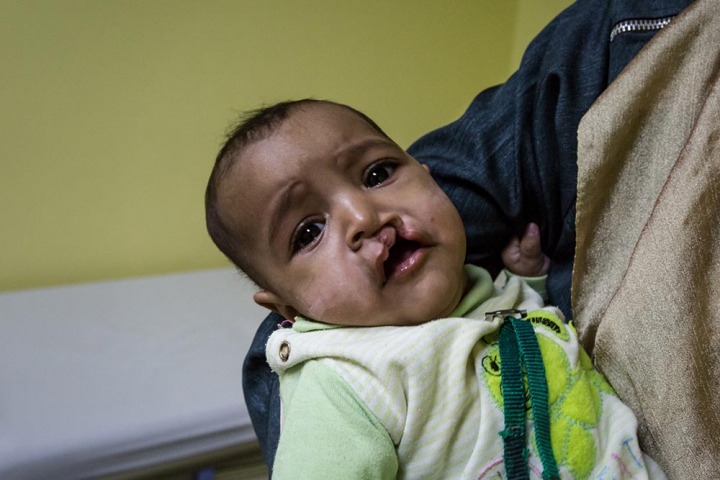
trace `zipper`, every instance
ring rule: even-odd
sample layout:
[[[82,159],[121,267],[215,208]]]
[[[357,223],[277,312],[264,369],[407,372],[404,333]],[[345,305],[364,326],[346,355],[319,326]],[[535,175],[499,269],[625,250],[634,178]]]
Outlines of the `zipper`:
[[[674,16],[670,16],[666,17],[653,19],[634,19],[621,21],[614,25],[610,34],[610,41],[612,42],[616,36],[626,33],[640,31],[660,30],[670,23]]]

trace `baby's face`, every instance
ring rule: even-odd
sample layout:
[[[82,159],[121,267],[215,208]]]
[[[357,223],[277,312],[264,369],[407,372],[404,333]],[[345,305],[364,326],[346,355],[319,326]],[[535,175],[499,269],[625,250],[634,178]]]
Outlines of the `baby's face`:
[[[257,302],[288,317],[298,314],[331,324],[363,326],[418,324],[450,314],[466,288],[463,267],[466,245],[462,222],[455,208],[424,167],[354,113],[341,107],[329,105],[310,105],[298,108],[268,137],[248,146],[223,183],[220,206],[234,231],[242,238],[242,246],[272,288],[254,295]]]

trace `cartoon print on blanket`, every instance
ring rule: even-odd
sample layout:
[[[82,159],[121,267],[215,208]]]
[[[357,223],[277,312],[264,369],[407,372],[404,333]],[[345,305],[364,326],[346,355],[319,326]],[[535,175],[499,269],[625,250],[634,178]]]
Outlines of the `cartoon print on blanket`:
[[[597,449],[597,426],[602,414],[602,394],[616,395],[600,374],[593,370],[591,360],[582,348],[578,353],[577,335],[572,324],[566,325],[557,317],[550,312],[539,310],[529,313],[526,320],[534,324],[546,372],[549,397],[552,448],[558,467],[565,467],[576,478],[586,477],[594,468]],[[501,365],[497,331],[483,340],[490,346],[482,360],[484,381],[497,408],[502,410],[504,405],[501,390]],[[531,417],[531,402],[526,378],[524,374],[526,405],[526,416]],[[534,454],[539,454],[533,437],[532,447]],[[572,358],[578,359],[573,365]]]

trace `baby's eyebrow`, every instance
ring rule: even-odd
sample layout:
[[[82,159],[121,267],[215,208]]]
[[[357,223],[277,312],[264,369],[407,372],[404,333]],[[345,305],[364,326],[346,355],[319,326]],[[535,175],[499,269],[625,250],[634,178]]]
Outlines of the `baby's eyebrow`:
[[[277,231],[285,217],[291,204],[291,201],[295,187],[299,185],[299,182],[293,182],[281,188],[280,199],[274,203],[274,209],[271,205],[271,208],[269,238],[269,242],[272,242],[276,235]]]
[[[341,146],[335,154],[336,158],[346,160],[355,158],[363,154],[370,149],[378,147],[386,147],[399,148],[395,143],[388,139],[384,138],[370,138],[353,144]]]

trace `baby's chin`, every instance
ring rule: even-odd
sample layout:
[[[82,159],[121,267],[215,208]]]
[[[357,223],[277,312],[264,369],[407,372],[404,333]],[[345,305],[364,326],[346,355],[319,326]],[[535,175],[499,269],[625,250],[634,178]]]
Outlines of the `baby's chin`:
[[[407,311],[399,312],[389,312],[386,310],[382,312],[364,312],[360,315],[355,315],[349,318],[345,316],[324,315],[323,320],[305,316],[305,318],[329,325],[335,325],[351,327],[368,327],[391,326],[413,326],[423,324],[440,317],[433,315],[428,315],[427,311],[419,314]]]
[[[368,316],[368,321],[361,323],[355,323],[355,326],[362,327],[410,327],[424,324],[445,316],[441,307],[435,305],[435,308],[429,308],[418,311],[417,309],[407,309],[401,313],[397,313],[394,315],[384,315]]]
[[[423,324],[436,319],[448,317],[457,306],[464,293],[467,283],[465,273],[461,270],[459,275],[449,274],[427,276],[418,284],[414,284],[411,288],[393,292],[373,299],[365,300],[353,299],[352,306],[340,305],[333,301],[314,303],[311,314],[304,317],[326,324],[359,327],[382,326],[411,326]]]
[[[467,286],[467,277],[462,269],[459,274],[455,274],[435,277],[431,283],[424,285],[424,294],[405,302],[407,314],[403,325],[420,324],[441,318],[447,318],[456,308],[465,293]]]

